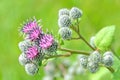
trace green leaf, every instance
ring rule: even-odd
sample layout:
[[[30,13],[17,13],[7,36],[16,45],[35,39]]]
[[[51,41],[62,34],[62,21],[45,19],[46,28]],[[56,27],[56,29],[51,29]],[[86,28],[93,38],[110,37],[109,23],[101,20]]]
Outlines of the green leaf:
[[[114,55],[115,53],[114,58],[114,62],[113,66],[112,66],[115,71],[113,74],[113,79],[111,80],[120,80],[120,57],[119,59],[118,54],[117,56],[115,52]]]
[[[115,30],[115,26],[113,25],[111,26],[109,26],[102,29],[96,34],[95,38],[94,42],[95,40],[95,45],[99,50],[103,51],[107,50],[110,46],[112,42]]]

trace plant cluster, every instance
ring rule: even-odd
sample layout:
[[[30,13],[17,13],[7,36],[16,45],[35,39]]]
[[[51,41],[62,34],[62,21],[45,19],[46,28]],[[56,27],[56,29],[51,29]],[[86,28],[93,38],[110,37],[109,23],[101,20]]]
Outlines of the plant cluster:
[[[99,69],[99,67],[103,66],[105,67],[112,72],[114,72],[114,70],[112,67],[114,61],[113,56],[114,58],[114,54],[110,48],[112,43],[115,30],[115,26],[114,25],[110,26],[108,26],[100,30],[95,36],[91,37],[90,42],[89,42],[85,39],[80,31],[81,29],[82,31],[82,27],[79,26],[80,21],[83,14],[82,10],[76,7],[74,7],[69,10],[70,9],[64,8],[59,10],[58,19],[58,25],[59,27],[58,36],[56,39],[52,33],[48,32],[45,33],[42,29],[42,28],[38,19],[38,21],[34,18],[29,20],[23,24],[21,29],[20,30],[24,38],[24,40],[23,41],[19,43],[19,47],[22,52],[23,53],[19,56],[19,60],[20,64],[24,66],[27,73],[27,74],[31,75],[35,75],[38,71],[40,66],[42,66],[43,63],[51,58],[66,57],[72,56],[74,54],[80,54],[79,57],[79,65],[81,65],[76,68],[78,68],[77,72],[82,66],[83,71],[88,70],[92,73],[94,73],[98,71]],[[76,50],[65,48],[64,48],[61,46],[65,44],[64,43],[65,40],[69,41],[74,40],[81,40],[86,43],[87,46],[91,48],[91,52],[87,51]],[[77,37],[73,37],[72,34],[73,30],[77,35]],[[46,74],[54,73],[53,66],[50,72]],[[59,53],[59,51],[62,51],[67,53],[65,54]],[[67,77],[65,75],[64,78],[66,78]],[[50,63],[53,64],[55,63]],[[68,70],[69,72],[69,67]],[[64,79],[66,80],[68,79]]]

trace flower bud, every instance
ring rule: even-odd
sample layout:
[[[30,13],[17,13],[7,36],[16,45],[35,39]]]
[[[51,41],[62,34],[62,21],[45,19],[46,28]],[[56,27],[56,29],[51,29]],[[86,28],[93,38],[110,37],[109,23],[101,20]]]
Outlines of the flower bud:
[[[20,42],[19,41],[18,47],[19,45],[19,49],[23,52],[25,52],[30,45],[31,47],[31,41],[29,40],[25,40]]]
[[[88,61],[92,61],[96,63],[100,63],[101,62],[101,58],[102,58],[100,53],[97,51],[93,51],[95,52],[91,53],[88,59]]]
[[[19,59],[19,63],[24,66],[25,65],[29,62],[30,62],[30,59],[29,61],[24,53],[22,53],[21,55],[20,53]]]
[[[66,8],[62,8],[64,9],[60,9],[59,12],[59,17],[63,15],[68,15],[69,17],[69,10]]]
[[[88,60],[87,56],[81,55],[79,59],[80,61],[80,65],[84,68],[88,67],[87,66]]]
[[[60,18],[58,19],[58,23],[59,27],[69,27],[71,25],[71,21],[68,15],[64,15],[60,16]]]
[[[104,65],[108,67],[112,66],[113,64],[113,56],[111,55],[106,54],[108,55],[103,56],[103,60],[102,60]]]
[[[78,8],[77,7],[73,7],[70,11],[70,17],[73,19],[77,19],[81,17],[82,15],[82,11]]]
[[[39,70],[37,65],[33,63],[29,63],[25,65],[25,70],[27,74],[31,75],[35,75],[38,71]]]
[[[113,56],[113,52],[109,51],[106,52],[102,55],[104,56],[109,55]]]
[[[94,73],[98,71],[99,67],[98,63],[96,63],[91,61],[89,62],[88,62],[87,66],[88,70],[92,73]]]
[[[59,33],[63,40],[69,40],[70,39],[72,34],[72,30],[67,27],[62,27],[64,28],[60,28],[58,33]]]

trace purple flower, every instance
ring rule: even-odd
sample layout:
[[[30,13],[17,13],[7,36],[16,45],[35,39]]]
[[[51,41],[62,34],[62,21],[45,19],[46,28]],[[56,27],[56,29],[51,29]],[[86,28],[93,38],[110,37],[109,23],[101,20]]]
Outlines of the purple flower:
[[[35,40],[40,37],[40,35],[42,32],[41,28],[37,27],[36,28],[32,28],[34,29],[30,31],[28,35],[28,38],[31,40]]]
[[[53,36],[49,34],[47,34],[43,36],[40,41],[40,44],[39,44],[42,49],[47,49],[48,48],[53,44],[54,40]]]
[[[32,59],[36,57],[38,54],[39,53],[37,47],[35,46],[33,46],[29,48],[28,49],[26,53],[26,55],[28,59]]]
[[[35,19],[31,21],[29,21],[26,23],[24,25],[22,29],[22,32],[26,33],[30,33],[28,32],[31,31],[33,28],[38,27],[38,24]]]

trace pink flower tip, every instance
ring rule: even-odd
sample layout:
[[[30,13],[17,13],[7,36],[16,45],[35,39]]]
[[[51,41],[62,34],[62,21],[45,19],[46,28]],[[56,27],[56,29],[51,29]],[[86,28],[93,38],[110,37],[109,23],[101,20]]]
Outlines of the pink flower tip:
[[[28,35],[28,37],[30,40],[34,40],[38,38],[39,38],[39,37],[42,32],[41,28],[37,27],[36,28],[32,28],[34,29],[30,31]]]
[[[38,54],[38,50],[36,46],[33,46],[29,48],[28,49],[26,53],[28,59],[32,59],[36,57]]]
[[[54,40],[53,36],[49,34],[45,34],[47,35],[44,35],[40,41],[40,44],[39,44],[42,49],[47,49],[48,48],[53,44]]]

